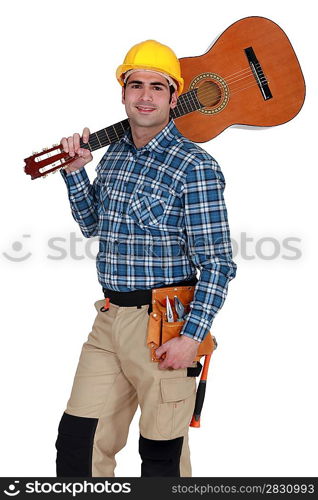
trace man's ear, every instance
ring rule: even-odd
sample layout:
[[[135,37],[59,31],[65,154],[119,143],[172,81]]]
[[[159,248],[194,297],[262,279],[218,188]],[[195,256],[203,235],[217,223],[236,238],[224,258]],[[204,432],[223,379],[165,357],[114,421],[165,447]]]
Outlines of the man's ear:
[[[122,104],[125,104],[125,88],[123,85],[122,90]]]
[[[177,104],[178,94],[176,90],[171,96],[170,108],[173,109],[177,106]]]

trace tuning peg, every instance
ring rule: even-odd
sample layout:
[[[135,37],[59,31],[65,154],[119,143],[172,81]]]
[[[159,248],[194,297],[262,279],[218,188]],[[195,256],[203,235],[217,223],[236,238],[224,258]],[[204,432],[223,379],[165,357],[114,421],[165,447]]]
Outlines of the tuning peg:
[[[43,151],[47,151],[49,149],[46,147],[41,150]]]
[[[60,145],[58,144],[53,144],[52,147],[56,147]]]
[[[35,155],[39,153],[40,152],[34,151],[33,150],[32,154]]]

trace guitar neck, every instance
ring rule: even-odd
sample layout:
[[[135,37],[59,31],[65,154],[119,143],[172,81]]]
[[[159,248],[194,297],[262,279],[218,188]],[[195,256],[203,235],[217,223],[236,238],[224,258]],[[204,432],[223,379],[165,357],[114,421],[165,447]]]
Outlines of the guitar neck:
[[[112,125],[90,134],[88,143],[84,143],[80,140],[80,147],[94,151],[119,141],[124,135],[129,126],[129,120],[125,119]],[[199,101],[197,95],[197,90],[195,89],[182,94],[178,99],[177,105],[170,113],[170,117],[174,119],[202,108],[203,106]]]

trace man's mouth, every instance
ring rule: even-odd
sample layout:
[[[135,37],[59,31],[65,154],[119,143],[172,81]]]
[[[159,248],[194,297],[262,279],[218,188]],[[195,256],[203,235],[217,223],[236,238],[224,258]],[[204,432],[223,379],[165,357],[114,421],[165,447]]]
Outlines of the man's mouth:
[[[146,106],[139,106],[137,105],[136,107],[137,109],[140,113],[149,114],[155,110],[157,108]]]

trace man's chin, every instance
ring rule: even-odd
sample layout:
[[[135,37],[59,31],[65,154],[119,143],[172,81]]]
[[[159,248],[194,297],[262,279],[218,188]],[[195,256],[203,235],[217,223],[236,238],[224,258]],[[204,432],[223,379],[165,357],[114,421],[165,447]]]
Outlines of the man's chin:
[[[161,124],[160,120],[157,119],[157,120],[152,117],[148,116],[141,116],[135,117],[135,116],[130,118],[130,124],[133,124],[134,126],[143,127],[156,127],[160,125]]]

